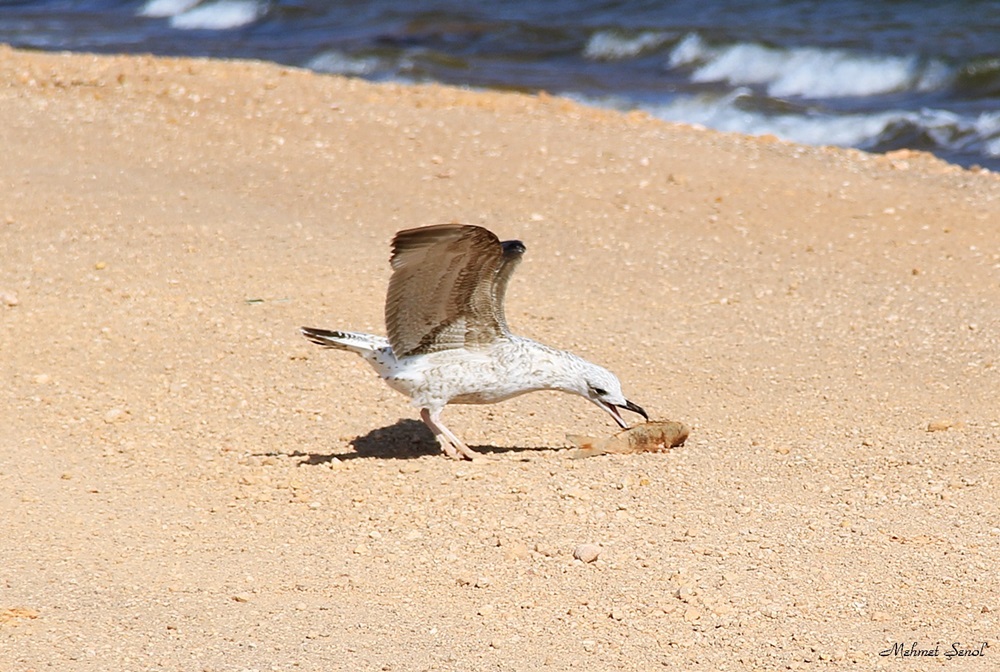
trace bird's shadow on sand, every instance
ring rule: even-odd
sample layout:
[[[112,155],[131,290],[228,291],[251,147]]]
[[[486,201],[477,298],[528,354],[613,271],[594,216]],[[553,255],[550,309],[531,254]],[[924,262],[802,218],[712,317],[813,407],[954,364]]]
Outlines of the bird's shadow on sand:
[[[365,458],[384,459],[414,459],[429,455],[441,454],[441,449],[429,428],[420,421],[413,419],[400,419],[394,424],[373,430],[351,441],[354,452],[322,454],[316,453],[296,453],[291,456],[305,458],[299,461],[299,465],[320,465],[337,459],[342,461]],[[532,452],[540,449],[517,446],[481,446],[469,446],[477,452],[485,454],[496,454],[512,452]]]

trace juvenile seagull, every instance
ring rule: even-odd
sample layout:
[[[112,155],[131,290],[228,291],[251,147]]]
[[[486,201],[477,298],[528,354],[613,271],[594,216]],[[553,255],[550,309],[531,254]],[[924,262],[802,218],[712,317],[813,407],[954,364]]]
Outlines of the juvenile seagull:
[[[441,422],[440,414],[447,403],[482,404],[499,402],[535,390],[558,390],[582,396],[609,413],[622,428],[628,427],[617,409],[624,408],[649,419],[644,409],[624,398],[619,381],[611,372],[574,355],[510,333],[504,311],[504,299],[510,278],[526,249],[519,240],[500,242],[496,235],[481,226],[447,224],[399,231],[392,241],[392,271],[384,313],[388,338],[368,334],[301,327],[302,334],[317,345],[352,351],[362,356],[392,388],[408,396],[448,457],[472,459],[478,455]]]

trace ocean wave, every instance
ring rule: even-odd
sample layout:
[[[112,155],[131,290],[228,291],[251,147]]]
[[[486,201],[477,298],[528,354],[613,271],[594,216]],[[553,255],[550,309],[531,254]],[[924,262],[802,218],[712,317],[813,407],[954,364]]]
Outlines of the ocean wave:
[[[654,50],[668,42],[671,38],[670,34],[664,32],[644,31],[636,35],[627,36],[617,31],[602,30],[595,33],[590,37],[584,49],[583,55],[588,59],[597,60],[616,60],[633,57],[647,51]]]
[[[984,138],[983,147],[983,153],[991,157],[1000,158],[1000,112],[987,112],[979,115],[974,125],[977,133]]]
[[[949,111],[925,109],[916,112],[906,113],[887,126],[880,135],[871,142],[870,146],[878,149],[917,148],[935,152],[942,151],[977,154],[992,158],[1000,157],[1000,112],[981,113],[976,118],[968,118]]]
[[[722,96],[711,95],[683,96],[665,104],[645,108],[653,115],[666,120],[699,125],[723,131],[755,135],[771,134],[783,139],[811,145],[861,146],[867,141],[878,136],[898,116],[897,112],[840,115],[822,114],[774,114],[752,109],[741,103],[752,95],[749,89],[741,88]]]
[[[199,4],[200,0],[148,0],[138,12],[139,16],[154,18],[163,18],[175,16],[185,12]]]
[[[380,63],[379,59],[372,56],[366,57],[352,56],[336,51],[326,51],[312,58],[305,66],[310,69],[321,73],[357,76],[365,76],[373,74],[379,69]]]
[[[672,68],[693,67],[691,79],[696,82],[727,82],[734,85],[762,85],[770,96],[796,96],[808,98],[830,98],[868,96],[908,90],[929,91],[944,87],[954,78],[955,72],[941,61],[910,56],[873,55],[856,53],[840,49],[828,49],[813,47],[775,48],[753,43],[741,43],[723,46],[710,46],[698,34],[688,34],[671,51],[668,63]]]
[[[955,88],[968,95],[978,98],[1000,98],[1000,58],[996,57],[985,58],[973,60],[962,67],[956,81]]]
[[[217,0],[185,9],[179,13],[170,15],[170,25],[174,28],[192,30],[225,30],[237,28],[255,22],[267,13],[267,3],[255,0]],[[172,4],[183,5],[186,0],[152,0],[143,10],[160,1],[166,8]]]
[[[758,108],[762,101],[754,97],[750,89],[742,87],[725,95],[711,95],[681,96],[666,104],[643,108],[660,119],[698,125],[718,130],[753,135],[773,135],[788,141],[817,146],[829,145],[858,148],[878,152],[904,148],[920,149],[943,154],[977,154],[991,158],[1000,157],[1000,112],[989,112],[970,117],[943,110],[890,110],[868,113],[837,114],[808,111],[775,114]],[[615,102],[616,107],[626,106],[620,100]]]

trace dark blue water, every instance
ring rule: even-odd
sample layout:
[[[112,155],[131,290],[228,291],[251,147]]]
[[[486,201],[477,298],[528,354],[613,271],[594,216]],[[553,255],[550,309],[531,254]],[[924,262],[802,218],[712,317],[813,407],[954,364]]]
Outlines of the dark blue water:
[[[779,0],[751,2],[699,1],[516,0],[476,3],[454,0],[416,2],[303,0],[155,0],[134,2],[108,0],[0,1],[0,40],[19,47],[58,50],[256,58],[374,80],[433,81],[466,86],[564,94],[593,105],[644,110],[662,118],[753,134],[769,133],[803,143],[851,146],[874,151],[908,148],[927,150],[956,163],[1000,170],[1000,1]]]

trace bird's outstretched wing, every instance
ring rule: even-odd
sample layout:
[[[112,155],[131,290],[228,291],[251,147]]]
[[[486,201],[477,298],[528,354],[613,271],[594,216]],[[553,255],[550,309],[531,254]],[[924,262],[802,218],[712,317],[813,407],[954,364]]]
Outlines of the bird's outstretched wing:
[[[509,334],[503,306],[508,280],[526,248],[518,241],[501,242],[493,233],[482,227],[456,224],[445,224],[401,231],[393,239],[391,262],[393,274],[390,280],[385,309],[385,318],[388,337],[397,358],[448,349],[483,347]]]
[[[493,302],[495,311],[500,329],[505,335],[509,332],[505,314],[505,300],[508,283],[515,269],[519,264],[526,249],[523,243],[518,240],[502,241],[502,258],[496,273],[493,285]]]

